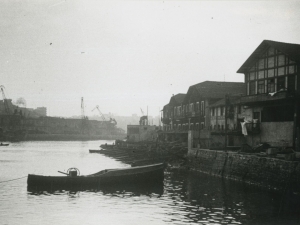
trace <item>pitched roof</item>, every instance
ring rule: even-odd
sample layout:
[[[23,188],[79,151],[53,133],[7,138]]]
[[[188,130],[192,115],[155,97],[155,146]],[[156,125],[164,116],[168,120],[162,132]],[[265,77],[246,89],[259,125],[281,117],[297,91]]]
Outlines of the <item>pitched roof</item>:
[[[243,64],[238,70],[237,73],[243,73],[247,71],[252,65],[254,61],[258,60],[261,55],[270,47],[273,47],[283,53],[287,55],[288,57],[297,62],[300,62],[300,44],[295,44],[289,43],[279,42],[268,40],[264,40],[254,51]]]
[[[161,111],[167,110],[169,108],[169,104],[166,104]]]
[[[175,106],[176,105],[180,105],[183,101],[186,95],[187,94],[180,93],[179,94],[173,95],[170,99],[169,105]]]
[[[229,103],[234,105],[235,104],[236,104],[240,103],[240,97],[242,96],[230,96],[229,99]],[[225,106],[225,98],[223,98],[217,101],[212,104],[209,105],[209,107]]]
[[[188,93],[192,91],[192,89],[194,89],[198,91],[199,95],[203,98],[224,98],[225,94],[239,94],[244,95],[246,92],[246,87],[245,83],[241,82],[227,82],[209,81],[205,81],[200,83],[190,86]],[[188,94],[187,97],[188,99]],[[186,98],[185,101],[187,100]]]

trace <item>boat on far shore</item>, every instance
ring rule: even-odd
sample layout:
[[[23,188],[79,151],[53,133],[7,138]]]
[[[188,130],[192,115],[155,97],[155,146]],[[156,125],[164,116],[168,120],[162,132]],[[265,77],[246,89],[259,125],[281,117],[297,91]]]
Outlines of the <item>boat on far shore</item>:
[[[9,144],[8,143],[4,144],[5,143],[0,143],[0,146],[9,146]]]

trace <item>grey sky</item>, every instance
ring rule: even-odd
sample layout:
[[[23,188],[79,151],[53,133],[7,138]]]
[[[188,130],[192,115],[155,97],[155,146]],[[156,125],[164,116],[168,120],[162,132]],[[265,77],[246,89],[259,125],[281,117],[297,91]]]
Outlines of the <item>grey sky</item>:
[[[158,115],[159,110],[167,103],[172,94],[185,93],[189,86],[206,80],[221,81],[243,81],[243,74],[236,74],[237,70],[260,43],[266,39],[300,44],[300,2],[296,1],[139,1],[125,1],[51,0],[21,1],[1,0],[0,7],[0,84],[6,86],[6,96],[15,100],[19,97],[25,97],[28,107],[46,106],[50,115],[65,116],[80,115],[80,98],[84,97],[86,115],[92,115],[91,111],[97,104],[103,113],[113,112],[122,115],[140,114],[141,107],[145,112],[148,104],[149,114]]]

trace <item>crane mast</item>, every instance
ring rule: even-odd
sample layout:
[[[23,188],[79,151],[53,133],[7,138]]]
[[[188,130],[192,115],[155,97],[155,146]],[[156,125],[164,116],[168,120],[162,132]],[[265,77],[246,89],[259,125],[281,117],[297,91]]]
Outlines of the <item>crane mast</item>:
[[[0,87],[2,94],[3,100],[5,111],[7,114],[10,114],[10,110],[8,104],[8,102],[5,95],[4,90],[5,87],[2,85]]]
[[[81,101],[81,119],[85,119],[84,106],[84,101],[82,96]]]

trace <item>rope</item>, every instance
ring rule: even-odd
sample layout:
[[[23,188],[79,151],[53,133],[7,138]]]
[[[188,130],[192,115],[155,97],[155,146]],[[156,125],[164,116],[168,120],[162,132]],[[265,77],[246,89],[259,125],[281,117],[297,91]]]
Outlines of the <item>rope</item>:
[[[9,180],[3,181],[0,182],[1,183],[12,181],[20,179],[27,177],[28,176],[24,176],[19,178]]]

